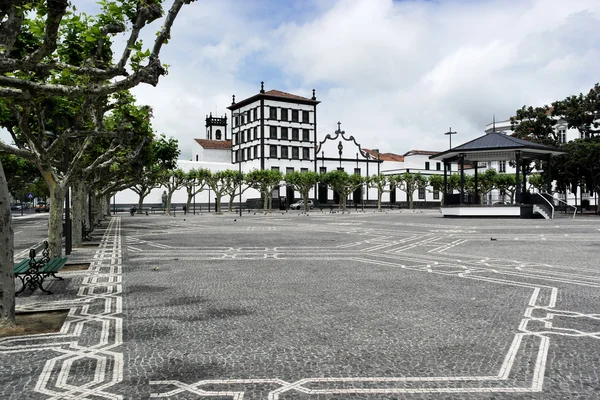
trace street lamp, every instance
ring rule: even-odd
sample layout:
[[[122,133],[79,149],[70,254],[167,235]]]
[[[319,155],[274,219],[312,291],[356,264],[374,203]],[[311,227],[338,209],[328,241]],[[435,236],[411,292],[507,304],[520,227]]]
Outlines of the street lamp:
[[[237,138],[238,150],[237,157],[239,176],[240,179],[239,184],[239,216],[242,217],[242,182],[241,175],[242,177],[241,162],[242,155],[240,134],[241,132],[241,112],[233,113],[237,120],[238,134]]]
[[[449,130],[449,131],[443,134],[450,136],[449,137],[449,146],[450,150],[452,147],[451,143],[451,139],[452,135],[457,134],[457,132],[453,132],[450,127]]]

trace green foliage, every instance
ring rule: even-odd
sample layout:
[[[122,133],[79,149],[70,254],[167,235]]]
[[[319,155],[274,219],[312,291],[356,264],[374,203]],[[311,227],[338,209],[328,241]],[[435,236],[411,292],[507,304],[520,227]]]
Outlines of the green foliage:
[[[553,115],[559,116],[567,122],[569,128],[577,128],[583,138],[592,138],[600,133],[600,84],[596,83],[594,87],[585,95],[581,93],[575,96],[570,96],[563,100],[552,103],[554,107]]]
[[[270,207],[271,196],[274,189],[279,186],[284,177],[279,170],[259,170],[255,169],[246,174],[246,181],[249,186],[259,191],[263,199],[264,210],[267,211]]]
[[[511,204],[514,200],[514,197],[516,189],[516,175],[512,174],[500,173],[502,174],[497,174],[496,179],[496,189],[503,191],[511,198]]]
[[[309,192],[319,181],[319,174],[313,171],[307,171],[301,172],[295,171],[285,175],[285,180],[287,184],[292,186],[294,190],[299,192],[303,198],[304,202],[304,211],[308,212],[309,208],[308,201],[308,196]]]
[[[557,122],[556,119],[551,117],[550,112],[550,107],[546,106],[540,107],[523,106],[522,108],[516,111],[516,115],[510,118],[512,130],[514,131],[514,136],[523,139],[548,145],[555,145],[559,143],[559,138],[557,134],[553,129]]]
[[[355,190],[360,187],[365,183],[366,179],[358,174],[353,174],[351,175],[344,171],[338,170],[334,170],[320,175],[320,181],[328,186],[340,196],[340,209],[345,210],[346,208],[347,197]]]
[[[366,180],[368,187],[372,188],[376,188],[378,192],[378,210],[381,211],[381,206],[382,196],[384,192],[388,192],[392,189],[385,190],[386,186],[391,182],[391,186],[395,186],[396,181],[388,182],[388,177],[382,173],[378,175],[374,175],[370,177]]]
[[[34,163],[23,158],[13,155],[0,155],[0,162],[3,166],[8,185],[9,192],[16,197],[20,198],[29,191],[29,185],[34,183],[41,178],[40,174]]]
[[[533,174],[528,177],[528,183],[539,192],[545,192],[547,188],[547,186],[546,179],[540,174]]]
[[[405,172],[405,173],[392,176],[391,180],[397,188],[405,192],[407,196],[409,204],[409,208],[412,209],[413,207],[413,198],[415,190],[426,188],[428,181],[426,178],[419,173],[415,173]]]

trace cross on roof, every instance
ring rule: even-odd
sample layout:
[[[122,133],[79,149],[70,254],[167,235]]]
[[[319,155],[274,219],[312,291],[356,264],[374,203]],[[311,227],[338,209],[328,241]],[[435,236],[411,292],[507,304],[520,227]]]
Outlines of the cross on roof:
[[[341,122],[338,121],[337,126],[338,124],[338,131],[342,130],[341,129]]]

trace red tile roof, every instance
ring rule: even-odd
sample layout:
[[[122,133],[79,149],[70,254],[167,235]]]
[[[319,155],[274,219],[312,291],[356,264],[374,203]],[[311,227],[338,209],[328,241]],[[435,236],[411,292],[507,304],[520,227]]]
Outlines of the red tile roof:
[[[215,140],[201,139],[194,139],[197,143],[205,149],[231,149],[232,145],[232,144],[231,140],[219,141]]]
[[[404,156],[411,155],[435,155],[439,153],[438,151],[417,150],[416,150],[411,150],[404,154]]]
[[[307,98],[300,96],[284,92],[277,90],[270,90],[265,92],[265,95],[269,95],[272,96],[285,98],[289,99],[306,100],[312,100]]]
[[[379,153],[379,160],[384,161],[391,161],[402,162],[404,161],[404,157],[400,155],[392,153]],[[378,152],[368,149],[362,148],[363,152],[365,152],[369,154],[376,160],[378,156]]]

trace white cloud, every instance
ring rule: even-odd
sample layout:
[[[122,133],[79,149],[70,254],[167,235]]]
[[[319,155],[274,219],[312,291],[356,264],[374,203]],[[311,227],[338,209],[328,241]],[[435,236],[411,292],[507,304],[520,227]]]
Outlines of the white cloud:
[[[480,135],[494,113],[500,119],[508,117],[524,104],[540,105],[588,90],[599,80],[596,71],[600,61],[600,3],[596,0],[503,0],[475,1],[308,0],[303,2],[214,0],[195,2],[184,7],[173,29],[172,38],[161,55],[161,60],[171,65],[168,76],[164,77],[156,88],[142,86],[134,90],[140,102],[154,106],[154,125],[157,130],[179,139],[183,158],[190,158],[193,137],[204,137],[204,116],[210,112],[223,114],[235,92],[238,101],[258,92],[261,80],[266,80],[266,89],[277,89],[309,97],[313,88],[317,89],[319,132],[320,139],[335,130],[337,121],[365,147],[400,153],[413,149],[443,150],[448,147],[448,137],[442,134],[450,127],[460,133],[452,139],[455,145]],[[145,43],[150,44],[159,24],[155,22],[145,34]]]

